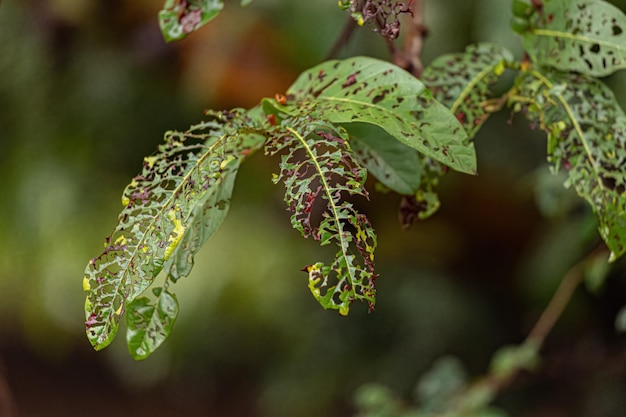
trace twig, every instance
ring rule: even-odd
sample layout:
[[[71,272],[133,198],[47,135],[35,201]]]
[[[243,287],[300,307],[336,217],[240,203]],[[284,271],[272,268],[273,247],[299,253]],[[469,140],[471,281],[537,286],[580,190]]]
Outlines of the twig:
[[[4,373],[4,367],[2,362],[0,358],[0,416],[5,417],[17,417],[18,415],[16,407],[13,400],[9,386],[6,380],[3,375]]]
[[[326,60],[334,59],[338,56],[339,52],[349,41],[354,31],[357,27],[357,23],[352,16],[348,16],[347,20],[343,27],[342,31],[335,41],[329,52],[326,57]]]
[[[583,273],[585,264],[590,257],[587,257],[575,265],[566,273],[564,277],[552,298],[526,339],[525,343],[535,343],[539,346],[543,344],[544,340],[551,331],[558,320],[569,303],[576,289],[583,280]]]
[[[605,247],[603,246],[592,252],[567,271],[550,301],[533,328],[521,346],[525,346],[538,351],[569,303],[575,291],[583,281],[585,267],[589,261],[597,256],[604,256],[608,258]],[[480,393],[485,402],[479,405],[484,406],[491,402],[499,392],[511,384],[524,368],[520,367],[501,374],[492,372],[479,379],[459,394],[451,405],[455,409],[462,410],[466,407],[473,408],[478,405],[472,399],[476,397],[476,393]]]
[[[405,23],[407,27],[404,44],[404,50],[400,53],[396,53],[394,59],[394,63],[406,69],[416,77],[420,79],[423,69],[423,65],[421,59],[421,55],[424,39],[428,32],[424,22],[424,0],[414,0],[411,7],[412,13],[410,14],[409,21]]]

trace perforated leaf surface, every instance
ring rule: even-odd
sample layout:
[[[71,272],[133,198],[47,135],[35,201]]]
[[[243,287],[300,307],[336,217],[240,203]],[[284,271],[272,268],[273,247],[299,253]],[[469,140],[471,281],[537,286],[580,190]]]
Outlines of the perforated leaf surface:
[[[157,301],[154,303],[147,297],[139,297],[129,304],[126,315],[127,323],[127,342],[129,350],[134,359],[139,360],[145,359],[159,347],[164,342],[171,332],[179,310],[178,302],[176,296],[161,288],[155,288],[158,295]]]
[[[312,237],[322,245],[335,244],[339,249],[332,263],[317,262],[304,268],[309,276],[309,290],[324,308],[338,310],[341,315],[348,314],[350,306],[356,300],[367,301],[372,309],[375,302],[374,252],[376,245],[376,235],[366,216],[359,214],[347,197],[354,196],[368,197],[363,185],[367,173],[354,159],[345,130],[328,123],[303,116],[289,119],[285,129],[277,129],[266,145],[266,154],[282,154],[279,174],[275,175],[274,182],[283,182],[286,188],[285,201],[292,214],[291,220],[293,227],[305,237]]]
[[[488,101],[492,95],[490,89],[493,84],[497,82],[504,71],[504,64],[513,60],[512,54],[502,46],[494,44],[483,43],[468,46],[464,52],[445,55],[438,58],[424,70],[422,78],[425,85],[432,91],[435,98],[450,109],[450,110],[462,124],[471,140],[489,116]]]
[[[326,62],[304,72],[289,89],[287,93],[288,102],[309,103],[319,117],[332,123],[346,123],[359,122],[375,124],[406,145],[458,171],[472,174],[476,173],[476,158],[473,145],[467,142],[467,134],[454,115],[433,97],[431,92],[418,80],[407,72],[387,62],[365,57],[357,57],[339,61],[335,60]],[[287,106],[284,111],[290,111]]]
[[[166,0],[162,10],[159,13],[159,22],[162,33],[166,41],[174,41],[183,39],[190,34],[218,16],[224,6],[223,0],[187,0],[183,1],[175,0]]]
[[[106,240],[104,252],[90,261],[86,269],[83,285],[87,295],[85,308],[87,337],[96,349],[102,349],[110,343],[116,334],[121,317],[127,306],[150,286],[161,270],[166,269],[168,280],[175,280],[190,273],[193,256],[222,222],[228,210],[234,181],[240,162],[246,155],[262,146],[263,138],[252,133],[242,132],[239,125],[245,116],[240,112],[220,114],[220,120],[213,120],[194,126],[186,132],[168,132],[156,155],[145,158],[142,173],[134,178],[123,193],[122,202],[123,208],[114,231]]]
[[[610,89],[598,80],[581,74],[552,72],[543,74],[533,71],[521,72],[516,82],[519,90],[517,97],[512,97],[514,109],[521,112],[548,133],[548,158],[555,170],[564,169],[568,172],[567,186],[573,186],[579,195],[589,202],[600,219],[599,233],[612,251],[611,258],[616,259],[626,251],[626,172],[626,118]]]
[[[545,0],[543,4],[543,11],[532,14],[529,18],[529,28],[523,34],[525,49],[536,63],[567,71],[574,71],[595,76],[606,76],[619,69],[626,68],[626,17],[623,12],[608,2],[600,0]]]

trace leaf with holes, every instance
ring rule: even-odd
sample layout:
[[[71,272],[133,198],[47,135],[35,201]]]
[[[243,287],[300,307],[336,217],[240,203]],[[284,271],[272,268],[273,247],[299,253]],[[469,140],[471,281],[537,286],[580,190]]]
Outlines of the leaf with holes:
[[[175,296],[162,288],[155,288],[156,301],[153,305],[149,298],[145,297],[140,297],[136,299],[128,305],[128,310],[126,314],[127,324],[127,344],[130,352],[135,360],[144,360],[159,347],[167,338],[171,332],[178,313],[179,308],[177,300]]]
[[[626,16],[616,7],[602,0],[553,0],[544,2],[542,9],[530,15],[528,28],[522,33],[525,49],[536,63],[565,71],[574,71],[594,76],[606,76],[620,69],[626,68]]]
[[[360,164],[382,184],[386,187],[400,194],[409,195],[416,193],[420,186],[420,156],[414,149],[410,148],[393,138],[376,126],[359,123],[355,123],[344,126],[350,135],[350,143]]]
[[[435,98],[449,109],[463,125],[470,139],[473,139],[477,132],[488,117],[493,108],[491,88],[499,79],[504,71],[506,62],[513,62],[513,56],[508,50],[501,46],[493,44],[483,43],[468,46],[464,52],[445,55],[438,58],[424,70],[422,78],[425,85],[432,91]]]
[[[303,108],[319,119],[334,123],[369,123],[380,127],[393,137],[408,146],[458,171],[472,174],[476,174],[476,157],[473,144],[467,142],[467,134],[454,115],[444,106],[433,98],[432,94],[420,81],[404,70],[389,63],[368,57],[356,57],[343,60],[328,61],[304,72],[288,90],[285,105],[272,105],[279,111],[290,115],[299,114]]]
[[[126,307],[152,284],[155,277],[165,268],[168,280],[174,281],[190,272],[194,255],[206,240],[220,225],[228,211],[234,180],[241,160],[264,144],[264,138],[254,134],[254,130],[248,126],[253,123],[242,111],[216,113],[213,120],[194,126],[186,132],[168,132],[156,155],[145,158],[143,172],[134,178],[123,193],[122,202],[124,208],[118,218],[118,224],[111,236],[106,239],[104,252],[90,261],[86,269],[83,286],[87,294],[85,307],[87,337],[97,350],[104,348],[113,340]]]
[[[504,72],[506,63],[514,60],[512,55],[506,48],[494,44],[483,43],[468,46],[464,52],[445,55],[438,58],[424,70],[422,79],[427,87],[432,91],[435,98],[449,108],[463,126],[468,135],[469,140],[473,139],[490,114],[498,105],[493,103],[491,88]],[[408,226],[417,218],[424,219],[432,215],[441,206],[435,189],[439,182],[439,178],[447,172],[444,166],[432,158],[426,158],[422,163],[422,185],[414,198],[403,201],[401,212],[402,225]]]
[[[286,188],[285,201],[292,214],[291,220],[293,227],[305,237],[311,236],[322,245],[335,244],[340,247],[333,262],[329,265],[319,262],[305,267],[309,275],[309,287],[316,300],[326,309],[336,309],[343,315],[348,314],[350,306],[356,300],[367,301],[372,309],[375,302],[374,252],[376,245],[376,235],[367,218],[358,212],[347,198],[351,196],[369,196],[363,186],[367,173],[355,160],[348,143],[347,131],[328,123],[304,116],[287,119],[283,127],[275,129],[265,148],[268,155],[282,154],[279,174],[274,177],[274,183],[282,181]]]
[[[510,98],[514,110],[522,112],[533,124],[541,127],[548,135],[548,159],[553,165],[554,172],[564,168],[568,173],[567,186],[573,186],[579,195],[589,202],[600,221],[599,232],[611,251],[611,261],[626,252],[626,164],[626,118],[610,89],[601,82],[585,75],[572,73],[549,72],[542,74],[535,71],[525,71],[520,73],[516,82],[518,93]]]
[[[224,6],[223,0],[166,0],[162,10],[159,13],[159,22],[162,33],[166,41],[169,42],[183,39],[190,34],[218,16]]]

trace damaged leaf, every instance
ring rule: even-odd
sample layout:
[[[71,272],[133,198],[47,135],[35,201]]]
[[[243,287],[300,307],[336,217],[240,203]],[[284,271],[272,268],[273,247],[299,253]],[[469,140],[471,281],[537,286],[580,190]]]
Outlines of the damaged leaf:
[[[505,63],[513,61],[513,56],[508,50],[501,46],[494,44],[483,43],[468,46],[464,52],[445,55],[438,58],[424,70],[422,77],[425,85],[431,90],[435,98],[444,105],[448,107],[465,129],[471,141],[491,113],[488,100],[492,98],[491,88],[498,80],[505,70]]]
[[[339,247],[332,264],[318,262],[304,268],[309,276],[309,289],[318,302],[326,309],[334,309],[347,316],[352,302],[360,300],[368,302],[372,310],[375,302],[374,251],[376,247],[376,235],[367,217],[357,211],[348,198],[354,196],[369,197],[363,185],[366,178],[366,171],[356,162],[348,143],[348,136],[344,129],[309,117],[289,118],[289,126],[284,129],[277,129],[266,145],[266,153],[270,155],[281,154],[280,173],[275,176],[274,183],[283,182],[286,188],[285,201],[292,214],[291,220],[293,227],[305,237],[312,237],[323,245],[333,244]]]
[[[523,33],[524,47],[534,62],[542,66],[549,66],[564,71],[573,71],[599,77],[609,75],[617,70],[626,68],[626,17],[622,11],[613,5],[603,0],[551,0],[543,2],[542,8],[528,17],[528,27]]]
[[[287,97],[291,97],[298,106],[308,106],[318,118],[334,123],[350,123],[357,122],[373,124],[380,127],[397,140],[426,156],[434,159],[458,171],[471,174],[476,174],[476,157],[473,144],[468,143],[466,132],[453,114],[444,106],[435,99],[423,83],[404,70],[389,63],[366,57],[357,57],[344,60],[328,61],[304,72],[288,90]],[[289,113],[289,106],[282,108]]]
[[[223,0],[166,0],[162,10],[159,13],[159,23],[163,36],[167,42],[182,40],[190,34],[218,16],[224,6]]]
[[[563,168],[568,174],[567,187],[572,186],[580,196],[590,204],[600,221],[599,233],[611,251],[611,261],[626,253],[626,165],[626,117],[609,88],[600,81],[581,74],[550,71],[543,74],[533,70],[521,72],[516,81],[518,93],[510,98],[513,109],[522,113],[532,122],[548,134],[548,159],[556,173]]]
[[[99,350],[107,346],[115,337],[121,317],[129,304],[147,289],[164,268],[168,279],[174,281],[190,272],[193,262],[193,257],[208,238],[220,225],[227,213],[235,177],[241,160],[261,146],[264,138],[243,129],[242,124],[251,123],[241,111],[214,114],[214,119],[194,126],[185,132],[168,132],[156,155],[144,158],[143,172],[134,178],[123,193],[122,201],[123,209],[118,218],[118,224],[111,236],[106,239],[104,252],[90,261],[86,269],[83,286],[87,293],[85,308],[87,336],[94,347]]]

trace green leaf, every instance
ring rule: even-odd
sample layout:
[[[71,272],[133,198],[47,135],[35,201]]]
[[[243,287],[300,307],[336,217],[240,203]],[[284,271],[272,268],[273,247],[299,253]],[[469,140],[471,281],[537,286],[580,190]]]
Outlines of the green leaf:
[[[379,128],[375,126],[360,123],[346,124],[346,129],[350,135],[350,144],[359,162],[379,181],[386,187],[400,194],[411,195],[415,194],[420,187],[421,179],[420,173],[421,169],[420,157],[418,153],[390,136]]]
[[[385,386],[378,384],[371,383],[359,387],[354,394],[354,404],[357,410],[356,417],[399,417],[404,416],[403,409],[404,405],[400,399],[392,390]]]
[[[607,263],[606,258],[602,256],[593,256],[586,262],[584,270],[584,280],[587,290],[595,294],[599,293],[603,287],[611,269],[609,263]]]
[[[513,0],[512,6],[513,16],[519,18],[527,18],[537,11],[533,5],[532,6],[531,0]]]
[[[347,132],[326,122],[304,117],[285,119],[284,127],[278,127],[266,144],[266,154],[273,155],[282,153],[280,171],[274,178],[275,183],[282,181],[286,188],[285,201],[292,214],[291,225],[305,237],[311,236],[322,245],[335,244],[340,248],[330,266],[320,262],[304,267],[309,276],[309,288],[316,299],[325,309],[334,309],[347,316],[352,302],[356,300],[368,301],[371,310],[375,302],[374,252],[376,245],[376,235],[367,218],[356,210],[346,197],[359,195],[365,197],[369,196],[363,186],[367,173],[355,160],[349,146]],[[314,214],[321,212],[321,220]]]
[[[218,228],[228,211],[233,182],[241,160],[261,146],[264,140],[248,126],[253,122],[241,111],[214,114],[213,120],[194,126],[185,132],[168,132],[157,154],[144,159],[143,173],[134,178],[123,193],[122,202],[124,208],[118,218],[118,224],[111,236],[106,239],[104,252],[90,261],[86,269],[83,286],[87,294],[85,307],[87,337],[97,350],[104,348],[113,340],[126,306],[147,289],[162,269],[167,271],[167,279],[175,280],[188,274],[193,264],[193,256],[212,233]]]
[[[166,0],[162,10],[159,13],[159,22],[162,33],[166,41],[169,42],[183,39],[188,35],[215,18],[220,13],[224,6],[223,0],[188,0],[184,1],[176,0]],[[251,0],[242,0],[242,5],[248,4]]]
[[[415,394],[418,401],[422,406],[422,410],[426,412],[440,412],[444,410],[449,406],[452,399],[463,391],[467,387],[468,377],[465,368],[462,363],[457,357],[447,356],[439,359],[433,364],[431,368],[421,376],[417,385]]]
[[[532,70],[521,72],[516,81],[518,92],[510,97],[514,110],[521,112],[534,124],[548,133],[548,159],[553,165],[554,173],[563,168],[568,172],[567,186],[573,186],[577,193],[591,205],[600,222],[599,232],[611,251],[611,261],[626,252],[626,164],[626,117],[609,88],[596,79],[580,74],[552,72],[541,73]]]
[[[476,157],[473,145],[467,142],[467,135],[455,116],[444,106],[435,100],[425,85],[403,69],[386,62],[366,57],[357,57],[344,60],[334,60],[325,62],[304,72],[287,91],[287,108],[280,109],[292,114],[305,105],[315,112],[315,117],[333,123],[345,123],[362,122],[376,125],[404,144],[458,171],[472,174],[476,174]]]
[[[240,6],[241,5],[243,7],[247,6],[252,3],[253,0],[241,0]]]
[[[491,361],[490,368],[491,373],[498,378],[505,378],[513,375],[521,370],[527,370],[531,371],[537,368],[539,360],[538,346],[533,343],[526,343],[519,345],[505,346],[497,350]]]
[[[605,1],[599,0],[552,0],[543,2],[543,9],[541,13],[536,13],[529,17],[530,27],[522,33],[525,49],[531,57],[533,61],[542,66],[548,66],[565,71],[574,71],[594,76],[606,76],[620,69],[626,68],[626,16],[616,7]]]
[[[162,288],[158,288],[156,292],[158,295],[156,306],[152,304],[150,299],[146,297],[139,297],[129,304],[126,316],[128,329],[127,332],[127,342],[129,350],[135,360],[142,360],[146,358],[158,348],[166,339],[170,334],[179,310],[178,303],[175,296]]]
[[[493,44],[482,43],[468,46],[464,52],[445,55],[438,58],[424,70],[422,78],[425,85],[432,91],[435,98],[450,109],[466,130],[468,137],[472,139],[493,110],[494,105],[489,102],[491,95],[490,87],[496,83],[504,71],[506,62],[513,62],[513,56],[508,50],[501,46]]]

